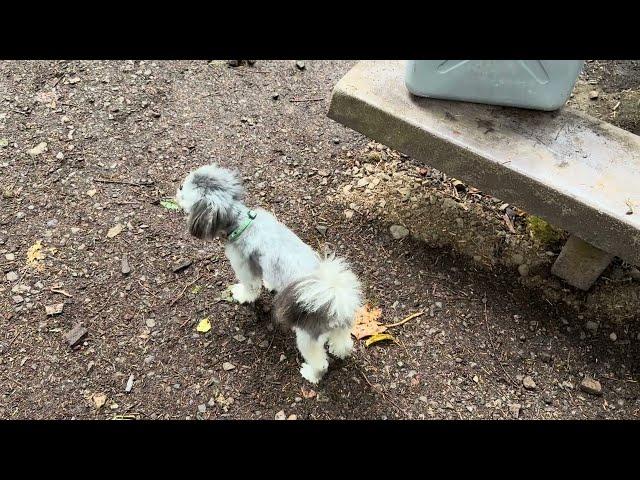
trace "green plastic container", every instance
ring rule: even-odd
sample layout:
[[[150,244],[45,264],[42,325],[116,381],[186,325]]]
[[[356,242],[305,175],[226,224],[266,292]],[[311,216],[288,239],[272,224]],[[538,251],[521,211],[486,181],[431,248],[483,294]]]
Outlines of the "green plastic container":
[[[409,91],[415,95],[435,98],[549,111],[561,108],[567,101],[584,64],[584,60],[414,60],[407,63],[405,83]]]

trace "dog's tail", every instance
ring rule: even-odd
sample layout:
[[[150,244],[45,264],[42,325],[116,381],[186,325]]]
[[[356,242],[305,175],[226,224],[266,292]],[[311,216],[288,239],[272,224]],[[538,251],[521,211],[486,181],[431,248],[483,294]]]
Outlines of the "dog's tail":
[[[316,269],[312,274],[292,283],[276,295],[273,309],[276,320],[285,326],[302,329],[314,337],[318,336],[335,328],[351,328],[357,311],[362,303],[362,292],[360,282],[344,260],[333,256],[322,259]]]

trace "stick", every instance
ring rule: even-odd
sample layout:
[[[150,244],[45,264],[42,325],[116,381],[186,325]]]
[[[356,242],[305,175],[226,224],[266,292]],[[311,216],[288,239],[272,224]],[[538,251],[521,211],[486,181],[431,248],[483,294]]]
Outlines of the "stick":
[[[155,184],[155,182],[153,181],[142,183],[131,182],[114,180],[106,179],[102,179],[94,178],[93,181],[100,183],[115,184],[119,184],[135,186],[151,186]]]
[[[383,325],[388,328],[393,327],[395,327],[403,324],[414,318],[424,315],[426,312],[424,309],[423,311],[415,313],[398,322],[391,324]]]
[[[403,414],[406,416],[406,412],[401,408],[392,400],[387,397],[382,390],[377,388],[370,382],[365,374],[362,370],[358,368],[358,369],[368,385],[377,392],[380,393],[383,398]]]
[[[197,282],[202,276],[203,275],[199,275],[194,281],[186,285],[178,297],[177,297],[171,302],[169,306],[171,307],[172,306],[184,295],[187,289],[188,288]]]
[[[50,291],[54,293],[58,293],[63,295],[69,298],[72,298],[72,295],[69,294],[63,290],[58,289],[51,286]]]
[[[313,102],[322,101],[325,99],[323,98],[313,98],[311,99],[292,99],[288,100],[292,103],[307,102]]]

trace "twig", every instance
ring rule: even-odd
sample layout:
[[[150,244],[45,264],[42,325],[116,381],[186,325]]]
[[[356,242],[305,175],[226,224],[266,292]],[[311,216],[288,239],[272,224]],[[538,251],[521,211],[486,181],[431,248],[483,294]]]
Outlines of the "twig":
[[[177,297],[170,303],[170,307],[174,305],[185,293],[187,289],[198,281],[202,276],[203,275],[199,275],[195,280],[186,285],[178,297]]]
[[[126,181],[120,181],[116,180],[104,179],[94,178],[93,180],[94,182],[112,184],[119,184],[135,186],[151,186],[155,184],[155,181],[151,181],[143,183],[130,182]]]
[[[72,298],[72,295],[69,294],[65,291],[52,287],[51,286],[50,291],[54,293],[58,293],[63,295],[69,298]]]
[[[391,324],[383,325],[388,328],[393,327],[395,327],[403,324],[414,318],[424,315],[426,312],[424,309],[423,311],[415,313],[398,322]]]
[[[307,102],[313,102],[322,101],[325,99],[323,98],[312,98],[310,99],[292,99],[288,100],[292,103]]]
[[[486,294],[483,299],[484,307],[484,321],[488,336],[488,339],[491,346],[491,351],[490,355],[494,358],[503,371],[510,383],[514,384],[513,380],[495,354],[495,347],[493,343],[490,331],[488,326],[487,303]]]
[[[368,385],[377,392],[388,402],[403,414],[406,416],[406,412],[400,407],[392,400],[386,396],[382,390],[376,387],[372,384],[371,383],[364,372],[359,368],[358,369]]]

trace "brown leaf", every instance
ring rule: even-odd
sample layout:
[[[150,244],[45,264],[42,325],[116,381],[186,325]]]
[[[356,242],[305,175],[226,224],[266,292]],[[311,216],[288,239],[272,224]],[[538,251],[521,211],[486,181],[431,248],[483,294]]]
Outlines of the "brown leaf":
[[[384,332],[386,331],[386,327],[378,322],[382,312],[379,308],[373,308],[367,304],[360,309],[356,314],[356,318],[352,332],[356,339],[360,339]]]
[[[301,388],[302,396],[307,399],[314,398],[317,394],[314,390],[306,387],[307,386],[302,386]]]

